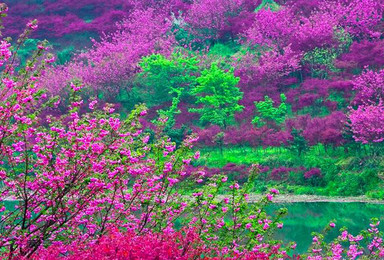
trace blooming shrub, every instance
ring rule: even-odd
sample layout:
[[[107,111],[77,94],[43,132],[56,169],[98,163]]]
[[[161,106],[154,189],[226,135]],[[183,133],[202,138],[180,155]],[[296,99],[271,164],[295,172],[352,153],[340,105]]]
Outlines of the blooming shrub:
[[[320,177],[320,178],[322,177],[321,170],[318,168],[313,168],[309,170],[304,173],[304,177],[307,179],[309,179],[315,177]]]
[[[303,255],[303,259],[314,260],[320,260],[327,259],[325,260],[358,259],[382,259],[384,256],[384,251],[382,233],[378,228],[380,221],[373,219],[368,229],[355,236],[350,233],[345,229],[341,229],[341,234],[335,239],[329,243],[324,242],[325,234],[331,229],[335,227],[335,223],[331,222],[322,233],[317,233],[314,235],[312,244],[307,255]]]
[[[60,249],[53,245],[39,252],[33,259],[64,259],[68,260],[89,259],[158,259],[166,260],[171,259],[197,259],[207,251],[198,234],[192,232],[185,234],[181,232],[177,232],[170,234],[162,234],[158,235],[154,234],[137,235],[130,232],[123,233],[115,230],[111,230],[94,244],[89,244],[81,243],[75,244],[65,252],[60,251]]]

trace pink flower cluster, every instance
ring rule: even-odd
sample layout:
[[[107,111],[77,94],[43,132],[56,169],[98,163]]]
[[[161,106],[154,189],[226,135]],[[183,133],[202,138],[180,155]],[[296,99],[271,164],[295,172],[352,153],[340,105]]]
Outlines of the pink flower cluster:
[[[349,118],[351,122],[350,124],[353,132],[353,136],[356,141],[366,144],[369,143],[378,143],[383,142],[384,138],[384,107],[382,103],[378,105],[363,105],[359,106],[356,110],[351,110],[350,113]]]

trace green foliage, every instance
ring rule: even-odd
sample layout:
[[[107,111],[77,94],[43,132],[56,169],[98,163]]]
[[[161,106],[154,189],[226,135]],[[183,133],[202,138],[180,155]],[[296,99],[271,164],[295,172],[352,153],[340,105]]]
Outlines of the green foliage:
[[[349,49],[353,42],[353,40],[351,36],[348,32],[346,32],[344,28],[337,28],[339,29],[335,30],[334,35],[335,39],[339,42],[338,50],[337,50],[339,54],[342,53],[348,52]]]
[[[294,193],[298,195],[315,195],[315,189],[312,188],[314,187],[306,186],[296,186],[298,187],[293,187],[294,189]]]
[[[119,92],[116,98],[117,102],[121,103],[122,105],[122,110],[121,112],[127,113],[134,108],[136,104],[141,103],[143,102],[140,97],[140,95],[137,88],[133,88],[129,90],[130,89],[124,88],[119,89]],[[102,91],[101,93],[100,91],[99,95],[103,95]]]
[[[17,52],[18,58],[20,59],[20,63],[21,67],[25,66],[26,65],[26,61],[30,56],[31,53],[35,50],[36,50],[37,46],[40,41],[41,40],[35,39],[26,39]]]
[[[314,48],[314,49],[304,54],[302,62],[310,66],[312,74],[312,77],[325,78],[329,77],[328,76],[328,72],[336,72],[339,70],[335,67],[334,62],[334,60],[338,57],[338,53],[335,49],[323,48]]]
[[[175,116],[181,113],[182,112],[178,109],[178,105],[180,102],[180,97],[183,91],[175,89],[176,93],[177,91],[177,96],[172,99],[172,103],[170,107],[167,108],[169,109],[161,109],[157,111],[160,119],[165,121],[164,126],[164,131],[166,135],[170,137],[172,141],[174,141],[178,147],[181,143],[182,143],[186,135],[191,134],[191,131],[184,125],[179,128],[180,129],[175,129],[174,126],[176,122],[176,120]],[[153,122],[155,123],[155,121],[160,120],[156,118]]]
[[[257,163],[270,169],[277,168],[282,166],[295,168],[304,167],[307,169],[318,168],[321,170],[323,177],[306,179],[302,175],[292,172],[287,180],[275,182],[268,179],[269,171],[264,173],[260,173],[259,178],[260,182],[256,192],[265,192],[265,187],[278,185],[279,190],[286,193],[307,194],[333,196],[351,196],[366,195],[370,197],[378,199],[381,195],[380,191],[384,186],[384,164],[381,157],[377,160],[369,159],[362,161],[362,156],[351,156],[351,154],[346,154],[343,147],[325,150],[323,145],[319,145],[307,148],[305,153],[299,155],[297,150],[289,148],[271,147],[264,149],[260,147],[255,148],[247,147],[222,147],[206,148],[201,151],[201,156],[198,164],[213,168],[222,167],[230,163],[238,165],[249,165]],[[238,178],[242,173],[232,173]]]
[[[189,32],[186,28],[185,23],[183,19],[179,19],[174,16],[173,15],[172,23],[173,21],[172,28],[172,33],[174,34],[175,38],[178,43],[178,46],[188,46],[190,47],[184,50],[188,51],[190,49],[195,51],[196,50],[200,50],[205,48],[206,46],[206,42],[199,41],[197,36],[194,35]]]
[[[196,84],[196,74],[199,69],[197,65],[200,62],[194,57],[184,57],[183,55],[174,53],[171,57],[167,58],[160,54],[154,54],[144,57],[139,64],[142,72],[138,74],[138,82],[140,86],[139,91],[143,100],[149,107],[158,105],[164,102],[171,101],[174,96],[181,92],[181,98]]]
[[[255,12],[259,12],[258,11],[264,8],[265,9],[269,9],[273,11],[277,11],[280,7],[275,1],[271,0],[262,0],[262,2],[255,10]]]
[[[65,48],[57,53],[58,63],[59,64],[63,64],[69,61],[70,61],[73,56],[74,50],[75,52],[75,47],[72,45],[71,45],[66,48]]]
[[[255,103],[256,108],[259,115],[260,116],[256,116],[251,123],[255,124],[260,127],[261,126],[265,125],[267,122],[272,121],[278,124],[280,124],[284,122],[286,118],[288,111],[287,112],[286,96],[283,94],[280,95],[281,103],[278,107],[274,107],[274,102],[270,97],[266,96],[264,101],[256,102]]]
[[[225,134],[224,132],[220,132],[214,136],[214,140],[218,147],[219,147],[221,155],[223,152],[224,140]]]
[[[369,197],[375,199],[384,200],[384,190],[374,190],[367,193],[368,198]]]
[[[337,47],[333,48],[315,48],[311,50],[304,54],[302,61],[305,64],[309,65],[312,73],[312,77],[327,78],[329,72],[339,72],[340,70],[335,67],[334,61],[338,58],[340,54],[347,52],[353,41],[351,36],[342,28],[337,28],[334,32],[334,36],[335,40],[339,43]]]
[[[302,61],[305,64],[307,64],[311,67],[312,77],[327,78],[329,72],[339,72],[339,69],[336,68],[334,62],[340,54],[347,52],[353,41],[350,35],[342,28],[335,29],[334,36],[335,40],[339,42],[338,46],[335,48],[315,48],[308,52],[304,54]]]
[[[333,195],[344,196],[362,195],[366,192],[365,185],[365,181],[363,177],[360,174],[348,172],[342,172],[339,177],[335,183],[337,185],[336,188],[336,194]]]
[[[178,93],[176,98],[175,96],[172,100],[172,104],[167,110],[163,110],[163,109],[157,111],[160,117],[161,118],[166,119],[165,127],[165,131],[167,131],[173,127],[175,123],[175,117],[176,115],[181,113],[182,112],[178,109],[178,105],[180,102],[180,98],[182,91],[178,89],[173,90]]]
[[[293,138],[293,140],[289,141],[289,145],[288,149],[295,151],[298,155],[299,156],[301,156],[303,152],[307,151],[309,148],[307,142],[303,136],[301,130],[296,130],[298,129],[293,128],[291,132],[291,134]]]
[[[346,105],[348,101],[348,100],[345,99],[342,93],[335,91],[333,92],[331,92],[328,97],[327,100],[334,101],[338,103],[338,107],[342,108],[348,106]]]
[[[216,63],[213,63],[210,68],[203,71],[201,76],[197,80],[198,84],[190,93],[196,97],[196,103],[203,106],[200,108],[193,108],[188,111],[193,112],[200,113],[200,120],[202,124],[211,123],[225,128],[233,121],[234,113],[242,111],[243,107],[237,103],[242,99],[243,94],[237,86],[239,78],[234,76],[233,69],[232,69],[227,72],[220,69]]]
[[[228,44],[215,43],[210,49],[208,54],[212,56],[229,57],[233,56],[238,50],[239,46],[231,46]]]
[[[166,135],[174,142],[176,143],[177,147],[178,147],[181,145],[185,138],[185,136],[192,134],[192,131],[187,126],[183,125],[181,127],[177,129],[175,128],[171,128],[167,130],[165,130]]]

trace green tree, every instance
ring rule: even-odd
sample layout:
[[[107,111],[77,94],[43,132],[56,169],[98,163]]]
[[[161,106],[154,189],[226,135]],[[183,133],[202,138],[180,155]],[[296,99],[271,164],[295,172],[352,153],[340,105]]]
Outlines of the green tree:
[[[294,128],[291,130],[292,140],[288,142],[289,146],[288,149],[297,153],[298,156],[301,156],[303,152],[309,151],[308,150],[309,148],[307,142],[303,136],[302,134],[302,130],[298,130]]]
[[[233,121],[235,112],[241,112],[244,107],[238,104],[239,100],[242,98],[243,94],[237,86],[239,78],[234,76],[233,69],[226,72],[220,69],[216,63],[213,63],[209,69],[205,69],[197,80],[198,84],[191,92],[196,98],[196,103],[203,105],[199,108],[193,108],[188,111],[193,112],[200,113],[200,119],[201,123],[211,123],[225,128]]]
[[[167,108],[169,109],[163,109],[157,110],[158,113],[160,118],[166,119],[165,127],[165,131],[170,131],[168,130],[172,129],[176,122],[174,117],[182,112],[178,109],[178,104],[180,103],[180,99],[181,91],[176,89],[175,91],[177,92],[177,96],[172,99],[172,103],[170,107]],[[155,122],[157,120],[156,118]]]
[[[138,80],[139,86],[137,90],[142,99],[149,107],[159,105],[165,102],[171,101],[173,97],[178,96],[179,91],[182,91],[181,98],[196,84],[196,74],[200,68],[196,65],[200,62],[194,57],[186,57],[180,54],[174,54],[167,58],[160,54],[152,54],[152,55],[144,57],[139,64],[142,72],[138,74]]]
[[[159,117],[152,121],[155,124],[160,120],[164,122],[163,125],[163,130],[166,135],[170,137],[172,141],[174,141],[177,145],[178,148],[182,143],[188,131],[187,126],[183,125],[179,128],[174,128],[176,121],[176,116],[182,112],[178,109],[178,105],[180,102],[180,97],[181,91],[179,91],[177,96],[172,99],[172,105],[164,109],[157,110]]]
[[[265,95],[264,101],[256,102],[255,103],[258,115],[253,119],[252,123],[253,123],[260,127],[271,121],[275,122],[278,124],[280,124],[284,122],[286,118],[287,112],[288,111],[286,103],[286,96],[283,94],[280,95],[281,103],[278,107],[274,107],[274,102],[270,97],[266,96]]]
[[[339,70],[335,67],[334,62],[335,60],[338,56],[336,49],[328,48],[314,48],[314,49],[304,54],[302,62],[305,64],[309,65],[309,66],[311,70],[311,76],[314,77],[323,78],[327,78],[329,72],[336,72]]]

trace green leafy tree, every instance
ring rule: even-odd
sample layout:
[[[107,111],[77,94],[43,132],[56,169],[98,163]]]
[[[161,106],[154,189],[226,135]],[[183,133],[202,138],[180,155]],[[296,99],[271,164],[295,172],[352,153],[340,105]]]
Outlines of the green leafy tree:
[[[161,109],[157,111],[159,116],[160,117],[156,119],[152,122],[155,123],[159,120],[163,121],[164,133],[172,139],[176,144],[179,147],[182,143],[186,136],[192,134],[191,130],[186,126],[184,125],[178,128],[175,128],[176,118],[177,115],[181,113],[182,112],[178,109],[178,105],[180,102],[180,97],[182,93],[182,91],[176,89],[177,95],[176,97],[173,97],[171,106],[170,106],[166,109]]]
[[[161,103],[171,101],[173,97],[177,96],[180,91],[182,92],[181,97],[185,96],[196,83],[196,74],[200,68],[196,65],[200,62],[194,57],[185,57],[180,54],[174,54],[168,58],[160,54],[152,54],[152,55],[144,57],[139,64],[142,71],[138,76],[139,85],[138,92],[144,102],[150,107],[161,104]]]
[[[213,63],[209,69],[205,69],[197,80],[198,84],[191,92],[196,98],[196,103],[203,105],[199,108],[193,108],[188,111],[193,112],[200,113],[200,119],[201,123],[211,123],[226,128],[234,119],[234,113],[242,111],[243,107],[237,103],[242,98],[243,94],[237,86],[239,78],[234,76],[233,69],[226,72],[218,67],[217,63]]]
[[[281,103],[278,107],[274,107],[274,102],[270,97],[266,96],[265,95],[264,101],[256,102],[255,103],[258,115],[253,119],[252,123],[253,123],[260,127],[271,121],[280,124],[284,122],[288,111],[286,103],[286,96],[283,94],[280,95]]]
[[[288,149],[297,153],[298,156],[300,156],[309,149],[307,142],[303,136],[302,134],[302,130],[298,130],[294,128],[291,130],[292,139],[293,140],[289,141],[289,145]]]
[[[176,123],[175,118],[176,115],[181,113],[182,112],[178,109],[178,105],[180,102],[181,91],[176,89],[175,91],[177,92],[177,96],[172,99],[172,103],[170,107],[167,108],[169,109],[161,109],[157,111],[159,115],[159,117],[165,120],[165,131],[167,131],[171,129],[175,124]],[[155,122],[157,120],[156,118]]]
[[[329,72],[336,72],[339,70],[335,67],[334,62],[335,60],[338,56],[337,50],[332,48],[314,48],[314,49],[304,54],[303,58],[303,62],[304,64],[308,64],[311,70],[312,77],[325,78],[327,78]]]

